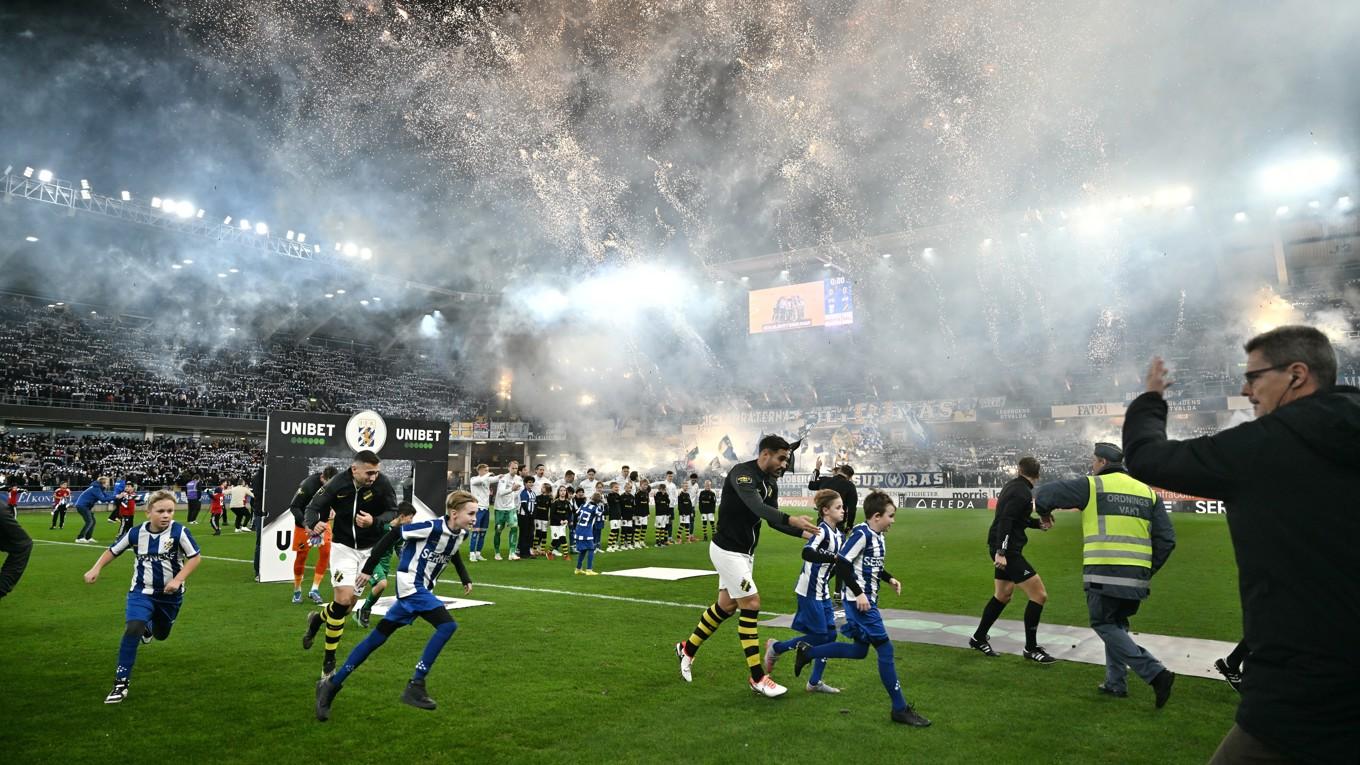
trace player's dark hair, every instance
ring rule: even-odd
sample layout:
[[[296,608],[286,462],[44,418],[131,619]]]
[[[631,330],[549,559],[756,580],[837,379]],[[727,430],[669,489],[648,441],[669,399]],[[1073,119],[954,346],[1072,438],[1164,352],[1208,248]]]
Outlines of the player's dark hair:
[[[539,463],[535,465],[535,470],[540,467],[544,468],[547,466],[543,463]]]
[[[353,464],[379,465],[381,461],[377,454],[371,450],[363,450],[356,453],[353,459]]]
[[[586,470],[587,474],[596,473],[596,471],[593,467]]]
[[[1243,347],[1247,353],[1259,350],[1267,362],[1276,367],[1283,367],[1296,362],[1305,364],[1313,376],[1320,391],[1328,391],[1335,386],[1337,374],[1337,359],[1335,350],[1327,336],[1317,328],[1301,325],[1289,325],[1279,327],[1251,338]]]
[[[574,476],[576,475],[574,471],[570,469],[566,470],[564,475],[570,476]]]
[[[894,506],[892,499],[887,493],[874,489],[864,501],[863,506],[866,520],[875,516],[881,515]]]
[[[791,450],[791,446],[789,442],[782,437],[774,434],[769,434],[762,438],[759,444],[758,451],[762,452],[767,451],[775,452],[783,450]]]
[[[855,470],[850,464],[843,464],[838,467],[838,470],[844,477],[849,478],[853,477]]]
[[[332,465],[327,465],[322,472],[322,477],[324,481],[328,481],[334,477],[338,473],[338,469]]]
[[[524,482],[526,486],[535,482],[535,476],[527,476]]]
[[[1021,475],[1031,479],[1036,479],[1040,476],[1041,467],[1040,462],[1035,458],[1031,456],[1024,456],[1018,462],[1018,469]]]
[[[414,516],[416,512],[415,506],[410,501],[402,501],[398,503],[397,512],[397,517]]]

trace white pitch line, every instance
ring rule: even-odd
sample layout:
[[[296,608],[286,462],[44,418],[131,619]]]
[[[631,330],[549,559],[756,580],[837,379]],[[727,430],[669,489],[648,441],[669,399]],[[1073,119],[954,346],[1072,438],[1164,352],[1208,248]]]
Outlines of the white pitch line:
[[[515,585],[508,585],[474,581],[474,587],[484,587],[536,593],[564,595],[603,600],[651,605],[656,605],[698,610],[706,609],[710,604],[695,604],[649,599],[636,598],[598,593],[591,593],[544,588],[538,588]],[[108,549],[103,544],[90,545],[79,543],[36,539],[33,541],[48,544],[76,547],[92,547],[101,549]],[[253,560],[239,559],[201,555],[204,559],[251,564]],[[760,611],[761,617],[777,617],[780,613]],[[455,580],[439,580],[439,581],[461,587],[461,583]]]

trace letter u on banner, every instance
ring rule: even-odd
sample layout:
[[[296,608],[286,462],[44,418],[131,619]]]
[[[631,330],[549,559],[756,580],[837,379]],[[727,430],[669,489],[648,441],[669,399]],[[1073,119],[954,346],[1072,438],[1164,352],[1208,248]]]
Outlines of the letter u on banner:
[[[276,532],[276,546],[279,551],[288,551],[291,547],[291,537],[294,532],[290,529],[283,529]]]

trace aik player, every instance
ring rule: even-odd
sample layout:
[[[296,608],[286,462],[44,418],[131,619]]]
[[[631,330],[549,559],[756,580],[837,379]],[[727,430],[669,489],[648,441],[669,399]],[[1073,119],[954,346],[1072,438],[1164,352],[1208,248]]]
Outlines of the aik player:
[[[762,519],[775,529],[792,536],[810,538],[817,528],[808,517],[787,515],[779,510],[777,481],[787,468],[793,446],[780,436],[768,435],[761,440],[757,459],[735,465],[727,476],[722,494],[716,536],[710,547],[710,557],[719,576],[720,587],[716,602],[703,613],[692,635],[685,641],[676,644],[682,679],[692,681],[692,664],[699,648],[734,611],[740,609],[738,634],[750,675],[749,686],[755,693],[767,697],[782,696],[787,690],[767,675],[762,665],[757,629],[760,600],[753,576],[753,563]]]
[[[303,648],[309,650],[324,620],[325,628],[325,653],[322,673],[328,675],[335,669],[335,655],[344,629],[346,617],[355,604],[357,580],[372,548],[383,535],[383,527],[396,518],[398,513],[396,493],[390,481],[381,474],[380,460],[374,452],[365,449],[356,454],[349,470],[338,474],[320,489],[306,508],[304,523],[314,534],[323,535],[330,531],[332,538],[331,572],[333,599],[322,611],[309,613],[308,626],[303,639]],[[331,518],[328,524],[323,518]]]

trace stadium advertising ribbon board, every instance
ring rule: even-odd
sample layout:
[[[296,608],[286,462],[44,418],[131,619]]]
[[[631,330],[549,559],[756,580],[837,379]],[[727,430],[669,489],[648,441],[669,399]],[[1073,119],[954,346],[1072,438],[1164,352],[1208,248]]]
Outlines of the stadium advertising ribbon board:
[[[260,582],[286,581],[292,579],[294,520],[288,509],[301,481],[330,464],[343,472],[348,470],[356,452],[372,450],[381,458],[383,474],[392,482],[400,497],[415,504],[418,518],[431,518],[442,509],[447,487],[449,423],[440,421],[387,418],[370,409],[352,415],[286,411],[269,412],[265,451],[265,475],[263,495],[264,528],[259,537]]]

